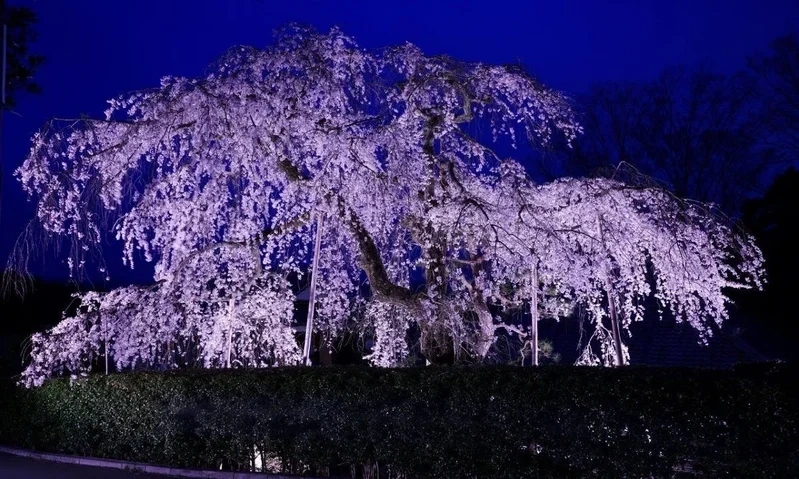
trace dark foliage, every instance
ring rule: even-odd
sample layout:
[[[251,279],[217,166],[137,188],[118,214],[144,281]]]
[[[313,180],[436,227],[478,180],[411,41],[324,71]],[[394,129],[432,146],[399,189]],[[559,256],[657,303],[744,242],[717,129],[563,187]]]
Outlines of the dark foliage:
[[[567,174],[575,175],[607,174],[619,165],[627,165],[660,182],[680,197],[718,204],[726,214],[737,214],[743,200],[758,193],[769,174],[778,163],[772,148],[764,148],[762,134],[757,126],[761,120],[755,79],[743,73],[730,76],[716,74],[704,66],[694,70],[679,68],[666,69],[656,80],[648,82],[598,84],[579,100],[577,106],[585,131],[572,149],[564,151]]]
[[[5,0],[0,0],[0,48],[2,48],[2,24],[7,25],[7,48],[6,59],[7,63],[6,82],[6,101],[2,108],[13,108],[16,104],[16,96],[17,92],[37,93],[41,91],[40,87],[32,78],[43,62],[43,56],[30,53],[29,46],[36,40],[36,33],[34,28],[38,21],[36,15],[29,7],[7,6]]]
[[[675,468],[689,465],[705,477],[796,477],[799,471],[799,402],[793,389],[799,372],[794,365],[762,365],[728,371],[629,368],[607,369],[565,367],[521,368],[455,368],[435,367],[394,370],[349,367],[179,373],[142,373],[92,377],[70,385],[69,380],[55,380],[38,389],[25,390],[6,383],[0,392],[0,443],[39,450],[204,468],[248,469],[254,443],[274,453],[282,460],[284,472],[318,475],[348,475],[379,463],[382,478],[388,470],[413,478],[504,477],[673,477]]]
[[[779,37],[772,41],[768,50],[750,58],[750,67],[757,80],[763,110],[759,123],[759,134],[766,145],[775,150],[783,161],[794,164],[799,158],[799,31],[795,30],[787,35]]]
[[[791,167],[775,179],[764,197],[746,202],[743,209],[743,222],[755,237],[766,258],[767,283],[764,292],[740,292],[733,296],[740,312],[747,316],[748,322],[743,324],[754,331],[761,329],[772,334],[762,337],[760,342],[782,358],[795,361],[799,360],[799,322],[796,317],[795,297],[797,281],[796,273],[799,268],[799,255],[797,249],[796,225],[799,220],[799,171]]]
[[[23,368],[23,359],[29,345],[28,340],[31,334],[53,327],[61,318],[63,313],[71,314],[74,302],[71,294],[79,289],[76,285],[34,279],[24,283],[26,290],[24,296],[0,287],[0,377],[20,373]],[[14,278],[4,277],[0,271],[0,283],[4,280],[14,282]],[[22,284],[23,279],[19,279],[17,284]]]
[[[42,89],[32,78],[42,64],[44,58],[39,55],[31,54],[28,49],[30,45],[36,38],[36,33],[34,27],[38,21],[34,12],[27,7],[7,6],[6,0],[0,0],[0,55],[5,54],[5,78],[0,78],[0,82],[5,81],[5,96],[0,104],[0,157],[2,157],[2,146],[3,114],[5,110],[14,108],[17,104],[16,100],[18,92],[37,93]],[[0,200],[2,200],[3,179],[4,169],[0,160]],[[5,49],[3,53],[3,26],[6,26]]]

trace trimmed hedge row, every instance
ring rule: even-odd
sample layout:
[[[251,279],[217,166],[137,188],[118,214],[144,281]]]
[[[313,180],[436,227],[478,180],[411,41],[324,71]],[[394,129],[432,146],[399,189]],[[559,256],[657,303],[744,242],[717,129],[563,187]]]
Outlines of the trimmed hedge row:
[[[478,477],[673,477],[675,467],[687,464],[710,477],[799,477],[799,402],[792,388],[797,385],[797,366],[756,366],[732,371],[632,368],[608,369],[555,366],[536,368],[483,367],[433,367],[393,370],[351,367],[124,374],[92,377],[70,384],[69,380],[54,380],[35,390],[20,389],[9,382],[0,387],[0,444],[53,452],[113,458],[186,467],[248,469],[252,464],[253,445],[274,453],[284,473],[363,475],[379,466],[382,477],[437,478]]]

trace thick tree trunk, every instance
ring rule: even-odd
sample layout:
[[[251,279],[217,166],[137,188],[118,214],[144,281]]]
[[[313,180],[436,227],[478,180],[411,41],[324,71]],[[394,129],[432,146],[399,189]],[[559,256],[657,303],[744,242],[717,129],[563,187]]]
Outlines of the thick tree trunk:
[[[614,344],[616,360],[616,366],[623,366],[624,362],[622,349],[620,329],[620,323],[615,304],[616,297],[612,280],[612,271],[609,271],[606,282],[607,288],[607,295],[611,324],[611,330]],[[602,225],[604,218],[600,216],[598,223],[600,238],[604,248],[605,242],[604,231]]]
[[[481,308],[477,310],[480,328],[480,338],[478,338],[477,347],[477,352],[480,358],[485,358],[490,350],[494,340],[494,336],[496,328],[493,322],[493,318],[487,308]]]
[[[363,225],[355,212],[349,207],[341,196],[328,191],[324,196],[326,200],[335,204],[339,214],[346,222],[351,233],[358,243],[359,251],[361,256],[360,263],[368,279],[370,287],[377,298],[384,301],[400,305],[412,310],[419,308],[419,297],[406,288],[396,285],[389,279],[379,252],[370,234]],[[285,160],[278,165],[290,181],[306,182],[311,179],[306,177],[289,161]],[[294,227],[305,222],[305,217],[299,217],[286,227]],[[269,234],[268,230],[264,234]]]

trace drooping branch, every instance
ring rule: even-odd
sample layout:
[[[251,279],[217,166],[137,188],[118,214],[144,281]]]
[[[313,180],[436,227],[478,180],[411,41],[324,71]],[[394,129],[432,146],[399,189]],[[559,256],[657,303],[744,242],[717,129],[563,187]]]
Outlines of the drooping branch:
[[[389,278],[378,249],[371,236],[355,213],[339,195],[332,195],[339,213],[349,227],[358,244],[359,250],[361,256],[360,263],[369,280],[370,286],[375,294],[381,301],[400,304],[405,307],[413,310],[418,309],[420,296],[413,294],[410,289],[396,285]]]
[[[183,258],[179,264],[174,268],[174,272],[178,273],[183,270],[191,259],[218,248],[250,248],[255,256],[254,269],[258,272],[255,276],[259,276],[262,271],[262,267],[258,245],[271,237],[285,235],[309,223],[310,213],[306,212],[285,223],[272,228],[266,228],[250,238],[244,240],[232,241],[222,241],[211,243],[201,248],[195,250]]]
[[[318,324],[330,330],[356,325],[375,332],[377,348],[398,348],[369,355],[385,366],[407,354],[406,333],[413,324],[435,342],[487,358],[500,328],[520,337],[524,331],[510,314],[526,299],[530,265],[538,264],[542,310],[551,315],[570,314],[557,300],[584,305],[601,326],[609,258],[617,263],[618,310],[624,327],[642,313],[635,301],[654,293],[662,305],[699,328],[706,319],[724,320],[727,286],[758,285],[763,262],[754,244],[702,210],[639,183],[627,187],[618,179],[563,179],[536,186],[521,162],[497,157],[487,137],[530,140],[533,147],[544,147],[557,135],[569,143],[581,131],[565,97],[544,87],[521,70],[426,56],[411,45],[376,52],[363,49],[337,29],[324,34],[305,29],[282,32],[277,45],[263,50],[235,47],[202,79],[164,78],[161,87],[112,100],[106,121],[93,126],[83,121],[61,131],[47,130],[34,138],[31,154],[17,173],[26,191],[37,200],[37,217],[50,234],[69,236],[73,252],[102,251],[100,231],[113,216],[117,237],[131,266],[134,251],[141,251],[165,287],[147,293],[147,307],[138,307],[136,290],[118,292],[129,303],[130,353],[159,362],[135,346],[143,331],[157,331],[166,350],[186,339],[182,330],[202,338],[206,364],[219,368],[221,351],[232,354],[230,364],[260,365],[263,350],[280,346],[283,358],[292,358],[294,345],[287,323],[271,320],[286,311],[293,299],[283,281],[291,275],[306,274],[311,214],[325,213],[319,268]],[[223,297],[236,296],[236,314],[223,319]],[[607,217],[606,241],[600,241],[594,218]],[[426,291],[415,294],[408,285],[424,274]],[[364,274],[373,293],[369,298],[358,297]],[[68,334],[87,339],[74,320]],[[274,329],[268,346],[249,337],[267,336]],[[44,341],[42,351],[60,346]],[[725,253],[737,250],[734,262]]]
[[[379,251],[371,236],[358,217],[357,213],[347,205],[345,200],[338,194],[331,192],[327,192],[322,195],[325,200],[335,204],[336,209],[358,244],[360,255],[360,264],[367,276],[370,286],[376,297],[385,302],[400,304],[407,308],[414,310],[419,308],[418,297],[407,288],[396,285],[389,278]],[[294,182],[303,182],[310,185],[311,179],[306,177],[289,161],[285,159],[278,163],[279,167],[286,175],[288,179]]]

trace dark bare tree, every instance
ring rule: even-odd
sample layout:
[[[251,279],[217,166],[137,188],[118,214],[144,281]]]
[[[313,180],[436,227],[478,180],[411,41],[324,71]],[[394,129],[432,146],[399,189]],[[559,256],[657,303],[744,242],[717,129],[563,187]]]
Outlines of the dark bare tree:
[[[795,162],[799,157],[799,35],[793,33],[773,40],[767,52],[751,57],[749,65],[756,79],[760,95],[763,99],[762,112],[758,125],[765,144],[774,149],[784,163]]]
[[[654,82],[597,85],[581,102],[585,134],[571,155],[572,174],[590,174],[601,168],[627,162],[638,170],[663,182],[679,196],[719,204],[726,212],[737,213],[744,198],[756,195],[760,190],[764,176],[775,161],[774,155],[759,143],[759,129],[755,128],[757,116],[756,87],[750,76],[743,74],[729,76],[719,75],[704,67],[693,71],[677,68],[665,70]]]

